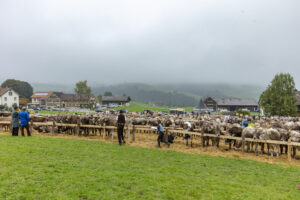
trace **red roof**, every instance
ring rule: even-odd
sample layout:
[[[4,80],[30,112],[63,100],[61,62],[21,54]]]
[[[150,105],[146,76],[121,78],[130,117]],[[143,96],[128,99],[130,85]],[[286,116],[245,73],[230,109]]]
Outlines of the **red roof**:
[[[53,92],[45,91],[37,91],[36,93],[35,91],[31,97],[32,98],[36,98],[45,99],[49,97]]]

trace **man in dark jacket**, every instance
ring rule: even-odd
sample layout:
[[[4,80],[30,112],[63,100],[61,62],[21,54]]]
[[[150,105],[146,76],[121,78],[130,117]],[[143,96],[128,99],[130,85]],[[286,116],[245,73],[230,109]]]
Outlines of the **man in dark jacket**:
[[[26,136],[24,134],[24,129],[25,127],[27,131],[27,135],[30,136],[31,136],[31,134],[29,128],[29,123],[30,119],[29,114],[26,110],[26,107],[23,107],[21,112],[19,114],[19,118],[21,122],[21,132],[22,136]]]
[[[158,136],[157,140],[158,144],[157,148],[161,148],[160,143],[161,142],[163,142],[167,144],[168,146],[169,147],[170,147],[170,143],[165,141],[164,136],[164,132],[163,125],[162,125],[160,120],[158,120],[158,124],[157,128]]]
[[[119,145],[122,145],[122,140],[124,144],[125,142],[123,132],[126,120],[124,114],[123,110],[120,110],[120,112],[117,118],[117,129],[118,137]]]
[[[12,136],[18,136],[19,126],[19,119],[18,114],[19,116],[18,110],[18,106],[14,106],[12,113]]]

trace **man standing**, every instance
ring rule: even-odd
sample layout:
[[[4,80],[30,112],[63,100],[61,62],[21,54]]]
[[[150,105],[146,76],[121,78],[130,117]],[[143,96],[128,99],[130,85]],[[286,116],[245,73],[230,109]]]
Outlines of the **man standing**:
[[[19,116],[18,110],[18,106],[14,106],[12,113],[12,136],[18,136],[19,126],[19,119],[18,114]]]
[[[170,143],[165,141],[164,136],[164,130],[160,120],[158,120],[158,127],[157,125],[158,136],[157,140],[158,144],[157,148],[161,148],[160,143],[161,142],[163,142],[167,144],[168,146],[169,147],[170,147]]]
[[[125,142],[123,132],[126,120],[125,121],[124,111],[122,110],[121,109],[117,118],[117,129],[118,137],[119,145],[122,145],[122,140],[124,144]]]
[[[30,136],[31,136],[31,134],[29,128],[29,123],[30,119],[29,114],[26,110],[26,107],[23,107],[21,112],[19,114],[19,118],[21,122],[21,132],[22,136],[25,136],[24,132],[24,128],[26,128],[27,132],[27,135]]]

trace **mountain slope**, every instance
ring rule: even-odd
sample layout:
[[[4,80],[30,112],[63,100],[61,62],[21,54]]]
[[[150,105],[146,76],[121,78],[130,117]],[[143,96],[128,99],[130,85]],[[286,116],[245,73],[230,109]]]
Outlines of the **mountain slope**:
[[[263,90],[262,86],[248,85],[241,85],[219,84],[210,84],[206,83],[202,84],[156,84],[132,83],[123,83],[125,84],[107,85],[92,85],[92,90],[94,95],[103,95],[105,91],[109,91],[115,94],[123,95],[124,94],[128,95],[135,101],[136,101],[148,104],[153,104],[161,106],[173,106],[180,107],[193,106],[197,105],[200,99],[208,96],[212,97],[221,98],[231,97],[242,98],[253,98],[257,100]],[[60,91],[69,93],[73,92],[74,86],[70,85],[54,84],[45,84],[33,83],[34,90],[47,91]]]

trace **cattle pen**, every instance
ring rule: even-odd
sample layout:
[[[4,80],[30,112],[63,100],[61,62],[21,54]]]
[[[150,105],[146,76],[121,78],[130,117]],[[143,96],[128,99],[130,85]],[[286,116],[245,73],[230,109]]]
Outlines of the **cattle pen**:
[[[199,129],[195,129],[192,131],[183,130],[182,128],[165,127],[166,132],[165,136],[168,136],[170,134],[174,134],[177,136],[190,135],[192,138],[201,140],[201,147],[205,149],[204,141],[204,137],[212,139],[213,138],[224,140],[233,140],[242,142],[242,152],[245,152],[245,143],[249,142],[256,145],[258,144],[275,145],[283,145],[287,146],[287,158],[290,162],[292,158],[292,148],[300,148],[300,143],[295,142],[291,142],[291,140],[286,141],[264,140],[248,138],[219,135],[205,133]],[[54,134],[55,127],[64,127],[71,128],[71,130],[75,130],[74,132],[70,132],[66,131],[62,133],[66,134],[81,135],[80,130],[84,129],[92,132],[91,136],[98,136],[97,131],[103,139],[114,139],[114,135],[116,134],[117,128],[116,126],[96,125],[82,125],[79,120],[77,124],[58,123],[54,121],[46,122],[35,122],[31,121],[30,126],[31,132],[34,126],[51,127],[51,134]],[[125,136],[133,142],[136,140],[136,134],[146,133],[149,134],[154,134],[157,132],[150,126],[134,125],[130,125],[130,124],[124,127]],[[0,131],[11,131],[11,121],[0,121]],[[257,150],[255,153],[258,154]]]

